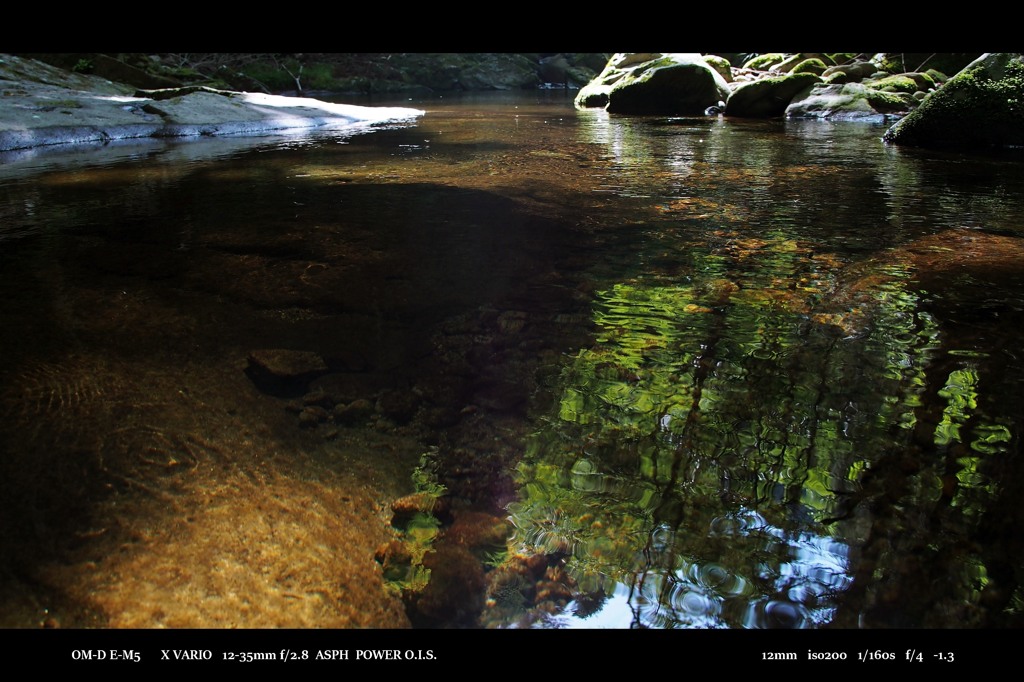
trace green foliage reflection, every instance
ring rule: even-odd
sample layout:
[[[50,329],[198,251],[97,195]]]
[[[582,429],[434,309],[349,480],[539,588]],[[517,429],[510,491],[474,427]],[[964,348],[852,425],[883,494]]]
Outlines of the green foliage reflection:
[[[594,311],[598,343],[579,352],[561,374],[557,412],[532,440],[520,468],[522,498],[512,509],[517,541],[527,551],[564,554],[582,591],[628,591],[639,622],[664,626],[764,626],[784,612],[794,627],[829,621],[839,594],[850,582],[845,535],[858,532],[848,519],[865,490],[863,480],[881,462],[912,443],[928,389],[927,367],[939,347],[938,325],[907,286],[908,270],[891,264],[846,286],[815,270],[815,257],[793,240],[781,239],[754,254],[744,254],[744,270],[727,278],[719,255],[694,265],[699,275],[680,285],[641,281],[621,282],[600,293]],[[974,456],[999,446],[1009,437],[1006,428],[973,420],[978,378],[968,367],[953,371],[939,394],[947,404],[934,433],[936,445],[962,440],[970,427]],[[697,598],[682,574],[715,565],[748,587],[736,594],[707,589]],[[981,485],[974,461],[961,457],[957,474],[962,488]],[[744,523],[754,512],[757,532],[715,533],[716,528]],[[680,607],[702,603],[700,615]]]

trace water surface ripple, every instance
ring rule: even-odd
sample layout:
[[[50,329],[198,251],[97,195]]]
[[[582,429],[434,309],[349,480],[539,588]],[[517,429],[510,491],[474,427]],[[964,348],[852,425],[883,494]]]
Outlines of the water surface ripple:
[[[4,627],[339,627],[974,628],[1020,626],[1023,606],[1019,451],[1024,373],[1018,341],[1024,310],[1024,165],[1018,161],[887,148],[871,125],[626,117],[574,110],[563,92],[413,103],[429,112],[416,123],[350,137],[327,132],[200,151],[203,141],[153,147],[91,163],[59,156],[0,181],[0,595]],[[320,358],[316,370],[270,381],[251,365],[272,350]]]

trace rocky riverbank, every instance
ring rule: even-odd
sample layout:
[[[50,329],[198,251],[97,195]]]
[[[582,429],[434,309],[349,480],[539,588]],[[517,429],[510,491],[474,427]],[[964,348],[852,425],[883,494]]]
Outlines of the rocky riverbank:
[[[1021,107],[1024,95],[1024,57],[1018,53],[912,55],[879,53],[869,57],[865,55],[810,53],[719,56],[693,53],[620,53],[613,55],[602,72],[578,93],[575,101],[578,108],[602,107],[612,114],[686,116],[723,114],[734,118],[777,118],[862,121],[875,123],[900,121],[885,134],[885,142],[926,147],[983,149],[1018,148],[1024,146]]]

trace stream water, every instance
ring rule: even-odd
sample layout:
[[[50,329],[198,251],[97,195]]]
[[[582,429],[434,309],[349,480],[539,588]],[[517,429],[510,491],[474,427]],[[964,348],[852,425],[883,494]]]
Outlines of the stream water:
[[[359,134],[325,131],[289,136],[140,144],[4,160],[0,195],[0,627],[331,627],[980,628],[1024,625],[1021,439],[1024,373],[1018,334],[1024,320],[1024,165],[1017,159],[895,149],[880,144],[884,129],[870,124],[617,117],[574,110],[565,92],[403,102],[428,111],[420,120]]]

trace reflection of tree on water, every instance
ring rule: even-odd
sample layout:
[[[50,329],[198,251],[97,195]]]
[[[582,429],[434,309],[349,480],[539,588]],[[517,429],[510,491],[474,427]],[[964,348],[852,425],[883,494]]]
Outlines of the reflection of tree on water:
[[[667,627],[779,627],[858,626],[866,613],[878,625],[922,626],[938,593],[957,603],[976,603],[985,584],[982,554],[960,548],[929,571],[928,595],[910,593],[915,556],[923,547],[936,554],[968,541],[996,488],[982,461],[1007,449],[1008,427],[975,409],[980,380],[969,364],[935,366],[940,327],[907,284],[909,269],[896,263],[879,264],[848,287],[808,249],[792,241],[761,242],[739,258],[710,254],[696,264],[689,284],[642,281],[623,282],[600,294],[594,317],[599,330],[596,346],[582,350],[562,374],[558,413],[533,440],[521,466],[521,501],[512,508],[517,543],[528,551],[563,554],[582,594],[607,594],[606,606],[583,624],[619,617],[616,625]],[[917,606],[911,618],[895,619],[879,603],[910,598]],[[933,518],[936,499],[949,506],[940,518]]]

